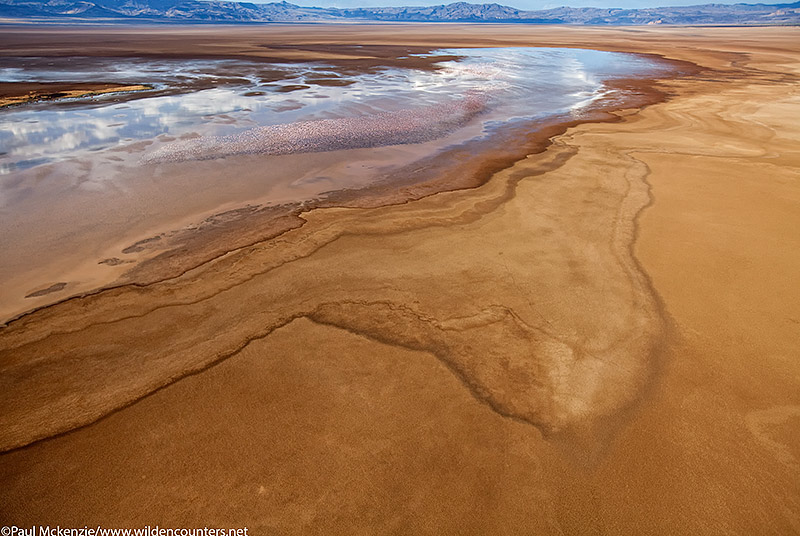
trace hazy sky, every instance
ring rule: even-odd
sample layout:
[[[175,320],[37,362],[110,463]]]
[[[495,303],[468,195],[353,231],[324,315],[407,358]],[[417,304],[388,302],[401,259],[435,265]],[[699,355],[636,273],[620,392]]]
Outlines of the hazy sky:
[[[632,8],[654,7],[680,5],[692,5],[710,3],[732,4],[737,3],[756,3],[760,1],[767,4],[790,2],[791,0],[638,0],[511,0],[507,1],[499,0],[469,0],[473,3],[489,3],[493,2],[525,10],[545,9],[567,5],[573,7],[609,7]],[[305,6],[330,7],[370,7],[406,5],[411,6],[447,4],[457,0],[340,0],[286,0],[292,3]]]

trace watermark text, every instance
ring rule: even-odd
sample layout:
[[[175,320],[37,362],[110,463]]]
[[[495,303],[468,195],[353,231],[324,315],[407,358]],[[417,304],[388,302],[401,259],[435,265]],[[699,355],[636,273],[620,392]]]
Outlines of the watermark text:
[[[157,525],[132,528],[113,528],[100,526],[92,527],[87,526],[81,527],[65,527],[49,525],[35,525],[29,527],[3,526],[0,530],[0,536],[248,536],[248,528],[214,528],[210,527],[194,528],[164,528]]]

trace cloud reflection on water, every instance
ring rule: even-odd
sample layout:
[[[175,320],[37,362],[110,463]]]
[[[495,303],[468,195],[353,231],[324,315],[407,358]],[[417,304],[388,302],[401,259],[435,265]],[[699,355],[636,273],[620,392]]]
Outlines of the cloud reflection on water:
[[[461,61],[443,61],[439,71],[388,69],[381,72],[348,77],[345,85],[310,85],[305,89],[280,93],[282,84],[302,84],[317,77],[339,78],[334,69],[323,65],[256,64],[235,60],[172,62],[139,60],[96,66],[104,71],[92,73],[64,66],[50,70],[42,59],[32,58],[21,67],[0,66],[0,79],[7,81],[85,79],[95,77],[122,83],[170,83],[180,79],[217,79],[235,76],[241,83],[230,85],[176,95],[149,97],[118,104],[104,99],[82,106],[63,107],[53,103],[40,103],[0,111],[0,173],[5,174],[46,162],[76,156],[82,152],[113,147],[166,135],[177,137],[191,133],[207,137],[235,135],[251,128],[303,121],[349,117],[412,109],[425,110],[427,106],[446,103],[470,92],[483,91],[492,96],[486,121],[496,122],[519,117],[540,117],[582,108],[604,93],[603,80],[627,76],[655,69],[655,64],[639,56],[585,50],[532,48],[509,48],[501,49],[444,49],[440,54],[464,56]],[[274,82],[275,73],[292,76],[292,81]],[[274,80],[263,84],[265,76]]]

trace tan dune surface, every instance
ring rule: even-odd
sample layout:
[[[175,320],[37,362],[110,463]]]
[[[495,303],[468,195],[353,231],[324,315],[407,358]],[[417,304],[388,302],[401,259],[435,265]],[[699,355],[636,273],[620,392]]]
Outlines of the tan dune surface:
[[[377,27],[317,27],[312,34],[285,27],[244,28],[230,54],[250,54],[263,34],[314,55],[324,45],[393,43],[399,46],[568,46],[649,53],[698,64],[700,72],[661,84],[669,99],[642,109],[619,110],[617,121],[577,125],[555,137],[548,149],[515,162],[478,187],[441,192],[399,205],[319,208],[302,213],[303,225],[252,245],[246,245],[170,279],[114,288],[56,303],[13,321],[0,330],[0,517],[5,524],[79,526],[246,527],[255,534],[800,534],[800,290],[800,28],[647,28],[613,29],[385,25]],[[210,29],[182,29],[205,48],[222,39]],[[50,40],[26,36],[28,51],[53,46],[63,35]]]

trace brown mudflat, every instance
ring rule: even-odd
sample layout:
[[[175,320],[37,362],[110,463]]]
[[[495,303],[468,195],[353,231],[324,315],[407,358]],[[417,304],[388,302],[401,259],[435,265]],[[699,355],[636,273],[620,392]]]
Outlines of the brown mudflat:
[[[516,27],[394,26],[245,28],[232,39],[221,30],[189,28],[153,37],[152,30],[128,30],[113,50],[147,53],[172,42],[176,54],[211,54],[226,42],[225,55],[270,54],[290,58],[354,54],[353,44],[405,47],[543,45],[654,53],[699,65],[700,73],[662,84],[667,102],[616,112],[617,121],[576,125],[554,139],[546,150],[507,164],[487,181],[398,204],[319,208],[298,214],[299,222],[269,239],[247,244],[170,279],[123,286],[51,305],[9,323],[0,333],[0,518],[18,526],[47,523],[65,526],[247,526],[253,534],[357,533],[492,534],[791,534],[800,532],[800,291],[795,279],[800,260],[800,85],[800,28],[716,29],[600,29]],[[16,30],[2,35],[28,54],[67,53],[72,35],[68,29],[27,33]]]

